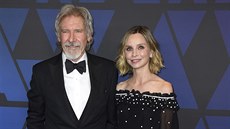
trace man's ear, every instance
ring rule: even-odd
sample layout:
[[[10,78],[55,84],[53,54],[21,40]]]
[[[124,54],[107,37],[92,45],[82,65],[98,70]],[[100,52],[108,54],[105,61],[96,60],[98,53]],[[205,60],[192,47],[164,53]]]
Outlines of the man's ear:
[[[90,37],[87,37],[87,41],[88,43],[92,41],[92,36],[88,36]]]

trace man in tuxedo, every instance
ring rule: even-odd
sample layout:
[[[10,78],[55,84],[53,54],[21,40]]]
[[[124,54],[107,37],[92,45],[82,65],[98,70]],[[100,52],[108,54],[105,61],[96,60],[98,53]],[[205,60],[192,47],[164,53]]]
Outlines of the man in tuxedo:
[[[61,53],[51,58],[41,62],[33,66],[32,78],[30,84],[31,88],[27,94],[29,102],[28,103],[28,115],[26,119],[28,129],[113,129],[116,125],[116,114],[114,102],[115,94],[115,90],[117,82],[117,77],[118,73],[114,62],[107,59],[90,54],[88,51],[93,40],[93,19],[88,9],[81,7],[69,4],[63,6],[56,18],[55,25],[56,33]]]

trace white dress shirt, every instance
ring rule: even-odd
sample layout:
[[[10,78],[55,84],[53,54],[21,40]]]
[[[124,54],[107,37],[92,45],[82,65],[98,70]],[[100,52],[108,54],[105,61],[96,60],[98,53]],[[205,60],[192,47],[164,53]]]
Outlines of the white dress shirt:
[[[86,52],[78,61],[73,63],[77,63],[84,60],[85,60],[86,64],[86,72],[85,72],[82,74],[79,73],[76,69],[71,72],[72,73],[67,74],[65,66],[66,57],[64,53],[62,53],[63,65],[64,80],[65,88],[68,98],[77,118],[80,119],[81,116],[87,103],[90,94],[91,86],[89,72],[87,58]]]

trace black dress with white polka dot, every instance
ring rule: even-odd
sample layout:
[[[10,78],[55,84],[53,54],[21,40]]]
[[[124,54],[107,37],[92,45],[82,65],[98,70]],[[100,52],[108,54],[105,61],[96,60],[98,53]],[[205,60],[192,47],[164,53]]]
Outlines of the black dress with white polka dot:
[[[177,115],[177,111],[179,110],[179,106],[176,97],[175,93],[167,94],[144,92],[142,92],[142,93],[136,90],[128,91],[130,90],[119,90],[116,94],[117,117],[118,123],[118,129],[179,129],[179,127]]]

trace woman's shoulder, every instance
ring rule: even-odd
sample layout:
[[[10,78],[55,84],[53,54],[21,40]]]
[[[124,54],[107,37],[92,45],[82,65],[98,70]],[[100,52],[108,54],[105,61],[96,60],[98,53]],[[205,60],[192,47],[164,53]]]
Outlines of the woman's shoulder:
[[[164,94],[168,94],[173,93],[173,87],[171,83],[167,81],[160,77],[155,78],[153,81],[152,79],[148,85],[149,90],[153,92],[158,92]]]
[[[167,81],[163,81],[162,84],[161,88],[162,86],[162,92],[165,93],[172,93],[173,92],[173,88],[171,83]]]
[[[120,82],[119,82],[116,87],[117,90],[125,90],[127,86],[127,80],[124,81]]]

